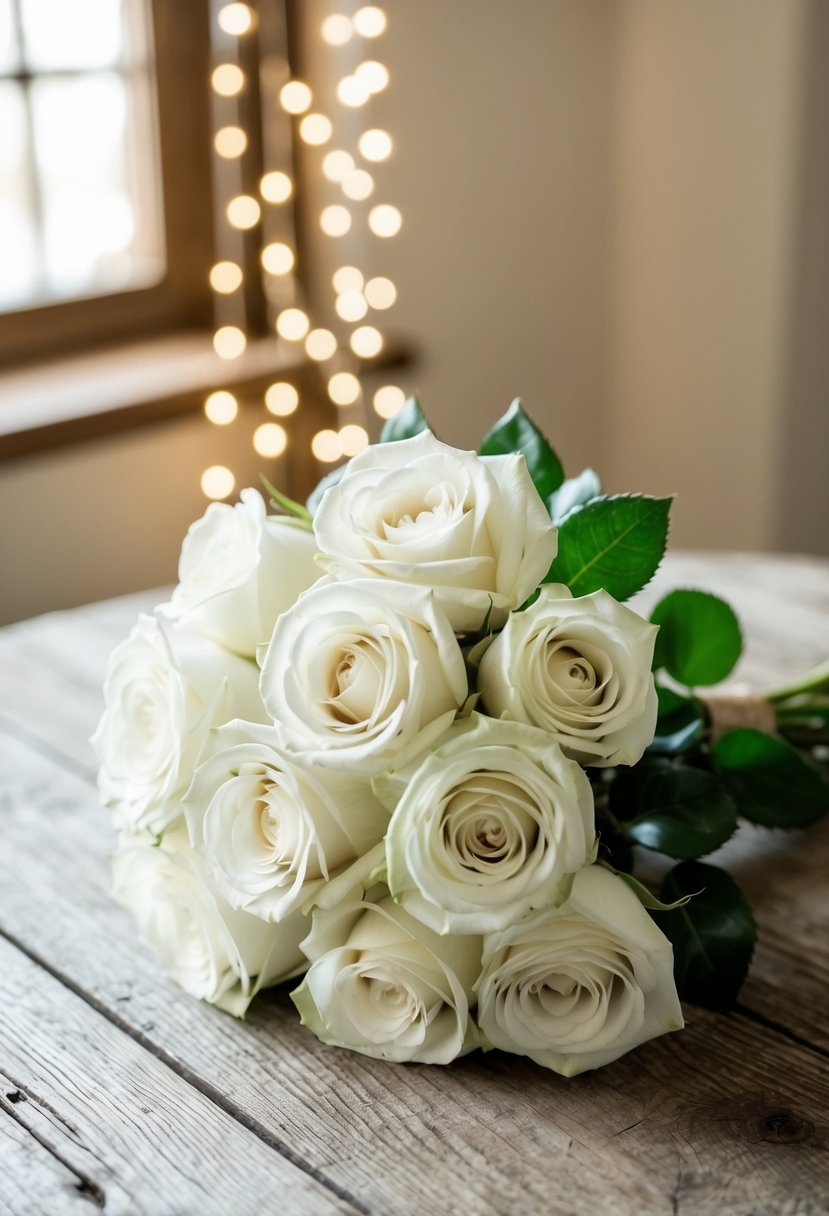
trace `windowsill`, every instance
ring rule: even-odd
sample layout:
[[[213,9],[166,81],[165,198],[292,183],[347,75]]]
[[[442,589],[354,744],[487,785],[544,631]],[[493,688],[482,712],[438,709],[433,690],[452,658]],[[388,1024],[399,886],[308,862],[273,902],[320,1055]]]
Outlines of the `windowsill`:
[[[308,360],[301,349],[291,352],[268,338],[254,339],[240,358],[226,361],[215,354],[209,332],[187,330],[160,338],[113,347],[101,352],[57,360],[0,375],[0,461],[41,452],[67,444],[87,441],[200,410],[206,394],[219,387],[260,392],[275,378],[288,376],[318,378],[320,366]],[[370,366],[380,368],[408,361],[408,354],[401,344],[391,343]]]

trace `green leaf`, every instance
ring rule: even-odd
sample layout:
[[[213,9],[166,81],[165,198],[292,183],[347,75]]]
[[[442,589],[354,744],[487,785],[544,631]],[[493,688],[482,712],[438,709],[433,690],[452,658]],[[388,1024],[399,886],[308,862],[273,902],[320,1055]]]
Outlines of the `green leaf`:
[[[545,437],[523,409],[519,399],[515,399],[507,411],[484,437],[478,449],[479,455],[488,456],[519,452],[524,456],[530,476],[541,497],[545,500],[564,483],[564,473],[561,463]]]
[[[338,485],[347,470],[349,462],[346,461],[324,476],[306,500],[306,506],[311,516],[316,514],[323,496],[328,489]]]
[[[739,623],[733,610],[726,602],[711,594],[695,590],[677,590],[671,592],[658,603],[651,615],[651,621],[660,626],[654,654],[654,669],[664,667],[675,680],[689,687],[713,685],[720,682],[731,672],[742,652],[742,641]]]
[[[721,782],[709,772],[660,758],[653,758],[639,764],[620,782],[618,776],[611,791],[615,810],[622,798],[630,801],[624,812],[624,836],[632,842],[680,859],[698,858],[712,852],[728,840],[737,828],[737,808]]]
[[[649,582],[663,557],[667,541],[670,500],[634,495],[619,495],[595,500],[572,512],[558,529],[558,554],[543,582],[565,583],[576,597],[604,588],[619,601],[629,598]]]
[[[705,721],[699,705],[695,699],[682,696],[671,689],[658,685],[656,687],[659,706],[655,736],[647,751],[652,754],[674,755],[692,748],[703,737],[705,730]]]
[[[663,902],[645,885],[638,880],[631,874],[617,869],[605,861],[601,860],[598,863],[618,876],[633,890],[644,907],[651,911],[663,912],[672,910],[684,906],[693,898],[692,894],[684,895],[678,899],[668,903]]]
[[[694,897],[687,905],[665,913],[659,920],[659,926],[673,944],[675,979],[680,998],[715,1010],[734,1004],[749,968],[756,938],[756,928],[750,908],[738,886],[726,872],[708,864],[687,860],[671,870],[662,884],[660,896],[666,903],[694,893]]]
[[[293,500],[276,489],[264,475],[260,474],[260,479],[273,503],[286,513],[305,523],[310,525],[311,515],[307,507]]]
[[[741,728],[725,733],[714,745],[712,751],[713,764],[735,800],[740,814],[755,823],[774,828],[801,828],[816,821],[829,811],[829,789],[815,769],[785,742],[761,731],[747,728]]]
[[[600,496],[602,492],[601,484],[598,475],[589,467],[576,477],[567,480],[546,500],[552,522],[559,526],[573,510]]]
[[[426,430],[431,430],[416,395],[411,395],[404,403],[400,410],[391,418],[386,421],[382,429],[379,439],[380,443],[394,442],[410,438]]]

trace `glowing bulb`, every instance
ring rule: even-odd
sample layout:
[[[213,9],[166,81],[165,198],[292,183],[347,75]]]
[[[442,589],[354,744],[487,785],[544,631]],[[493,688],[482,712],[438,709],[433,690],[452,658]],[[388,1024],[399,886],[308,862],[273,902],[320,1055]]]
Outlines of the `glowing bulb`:
[[[363,84],[370,94],[378,93],[387,87],[390,78],[388,70],[382,63],[375,61],[365,61],[355,69],[354,76]]]
[[[376,6],[371,5],[360,8],[353,17],[353,26],[357,33],[366,38],[372,38],[380,36],[386,30],[387,19],[383,10]]]
[[[360,424],[348,424],[340,429],[338,435],[342,451],[345,456],[351,457],[360,453],[368,446],[369,438],[367,431]]]
[[[343,105],[353,108],[361,106],[367,101],[370,95],[368,87],[355,76],[351,75],[342,78],[337,87],[337,96]]]
[[[224,6],[218,13],[217,20],[219,27],[226,33],[232,36],[242,36],[251,29],[253,22],[253,13],[247,4],[241,3],[231,3]]]
[[[405,395],[402,389],[393,385],[385,385],[377,389],[373,398],[373,407],[378,416],[384,419],[389,419],[399,412],[405,401]]]
[[[228,63],[219,65],[213,70],[211,77],[212,89],[219,95],[225,97],[232,97],[238,95],[245,86],[245,76],[243,72],[237,65]]]
[[[371,231],[379,237],[388,238],[397,234],[402,226],[402,217],[400,211],[394,206],[387,204],[382,204],[372,208],[369,214],[368,221]]]
[[[213,343],[217,355],[224,359],[234,359],[238,357],[244,352],[247,342],[244,332],[237,326],[228,325],[219,328],[214,334]]]
[[[277,457],[283,453],[287,446],[287,434],[284,428],[277,423],[267,422],[257,427],[253,436],[253,447],[260,456],[272,458]]]
[[[360,137],[358,145],[360,152],[365,159],[374,162],[379,162],[389,158],[394,145],[391,137],[385,130],[374,128],[364,132]]]
[[[294,255],[289,246],[280,242],[274,242],[264,247],[261,254],[261,262],[263,267],[270,275],[283,275],[290,272],[294,264]]]
[[[303,339],[309,330],[309,319],[305,312],[297,308],[288,308],[279,314],[276,325],[277,333],[283,338],[290,341],[299,341]]]
[[[311,359],[322,361],[331,358],[337,350],[337,339],[331,331],[323,328],[318,328],[311,331],[306,338],[305,345],[306,352]]]
[[[350,230],[352,223],[352,217],[347,208],[341,205],[336,204],[325,207],[320,216],[320,227],[325,234],[332,237],[338,237],[344,235]]]
[[[248,195],[238,195],[227,204],[226,213],[229,223],[237,229],[246,230],[253,228],[259,221],[262,209],[256,199]]]
[[[323,174],[331,181],[337,183],[342,182],[345,178],[354,168],[355,163],[353,158],[347,151],[335,150],[326,154],[322,163]]]
[[[273,171],[264,175],[260,182],[260,191],[264,199],[271,203],[277,204],[285,202],[291,196],[293,188],[291,179],[286,173],[279,171]]]
[[[332,280],[335,291],[339,294],[350,292],[359,292],[363,288],[364,276],[358,268],[351,266],[342,266],[334,274]]]
[[[384,310],[393,306],[397,297],[397,291],[392,281],[384,277],[376,277],[369,280],[365,287],[365,297],[369,305],[376,310]]]
[[[240,266],[234,262],[224,261],[216,264],[212,267],[209,277],[210,284],[213,290],[222,294],[229,294],[238,289],[243,279],[243,274]]]
[[[204,470],[200,482],[202,491],[207,498],[214,500],[225,499],[231,495],[235,487],[235,478],[230,469],[221,465],[213,465]]]
[[[355,322],[360,320],[366,315],[368,308],[366,300],[362,293],[358,291],[349,291],[338,296],[335,303],[335,307],[338,314],[342,319],[348,322]]]
[[[383,344],[382,333],[372,326],[361,326],[352,333],[350,340],[351,347],[356,355],[367,358],[374,357],[382,350]]]
[[[296,80],[286,83],[282,88],[279,96],[282,107],[288,113],[297,115],[303,113],[310,107],[312,100],[312,92],[308,85],[301,81]]]
[[[223,390],[211,393],[206,399],[204,405],[204,411],[209,421],[219,426],[228,425],[234,421],[238,413],[238,401],[232,393]]]
[[[315,458],[321,462],[332,463],[340,459],[342,452],[341,444],[337,432],[329,429],[324,429],[315,434],[311,443],[311,449]]]
[[[324,20],[321,27],[322,39],[331,46],[343,46],[351,39],[353,32],[352,22],[348,17],[340,14],[334,14]]]
[[[214,138],[214,146],[217,153],[224,158],[231,159],[241,156],[247,148],[247,134],[238,126],[226,126],[219,129]]]
[[[328,395],[335,404],[343,406],[352,404],[359,398],[361,390],[360,382],[356,376],[348,372],[340,372],[333,375],[328,382]]]
[[[299,404],[299,393],[292,384],[285,382],[278,382],[269,386],[265,393],[265,405],[269,412],[277,416],[288,416],[296,411]]]
[[[368,198],[374,189],[374,180],[366,170],[356,169],[346,176],[342,183],[343,193],[350,199],[359,201]]]
[[[299,133],[304,142],[313,146],[319,146],[327,142],[331,137],[333,130],[330,120],[322,114],[315,113],[306,115],[300,123]]]

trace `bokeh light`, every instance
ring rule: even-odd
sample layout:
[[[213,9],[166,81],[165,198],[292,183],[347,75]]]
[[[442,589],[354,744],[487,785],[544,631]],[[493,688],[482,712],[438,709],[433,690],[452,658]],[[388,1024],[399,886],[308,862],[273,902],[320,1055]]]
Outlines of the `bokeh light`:
[[[239,357],[245,350],[247,342],[244,332],[237,326],[229,325],[218,328],[213,337],[213,344],[217,355],[224,359],[234,359]]]
[[[285,429],[278,423],[267,422],[260,425],[255,429],[253,437],[253,445],[256,452],[263,457],[274,458],[282,454],[287,446],[288,438]]]
[[[239,94],[245,87],[246,79],[243,71],[235,64],[226,63],[216,66],[211,75],[211,84],[214,92],[223,97],[233,97]]]
[[[261,214],[261,209],[257,200],[249,195],[239,195],[229,201],[226,212],[229,223],[234,227],[241,230],[247,230],[253,228],[259,221]]]
[[[332,278],[332,282],[335,290],[339,294],[355,291],[359,292],[363,288],[364,277],[361,271],[353,266],[342,266],[336,270]]]
[[[397,297],[397,291],[392,281],[385,277],[379,276],[371,279],[366,283],[364,291],[365,297],[368,303],[373,309],[380,310],[388,309],[394,305]]]
[[[233,125],[220,128],[214,138],[214,146],[217,153],[224,158],[231,159],[241,156],[247,148],[248,139],[246,134],[242,128]]]
[[[336,183],[342,182],[345,178],[355,167],[354,159],[349,153],[343,150],[332,150],[325,155],[322,164],[322,170],[327,179]]]
[[[243,273],[241,268],[238,264],[228,261],[222,261],[214,265],[210,272],[209,279],[212,289],[221,294],[230,294],[239,288],[243,280]]]
[[[335,404],[343,406],[349,405],[357,401],[361,393],[361,387],[359,379],[353,374],[348,372],[338,372],[328,380],[328,395]]]
[[[398,208],[388,204],[382,204],[371,208],[368,219],[370,230],[376,235],[383,238],[392,237],[398,233],[402,225],[402,216]]]
[[[380,387],[375,391],[373,399],[373,407],[378,416],[384,419],[389,419],[399,412],[405,401],[405,394],[401,388],[395,385],[385,385]]]
[[[276,327],[277,333],[283,338],[290,341],[301,341],[308,332],[310,324],[307,314],[299,308],[289,308],[282,311],[277,318]]]
[[[265,246],[260,255],[263,268],[271,275],[283,275],[289,273],[293,267],[295,259],[294,254],[288,245],[280,242],[274,242]]]
[[[388,158],[393,150],[393,141],[388,132],[379,128],[372,128],[362,133],[358,142],[359,151],[366,160],[373,162],[379,162]]]
[[[336,336],[329,330],[324,328],[317,328],[310,331],[305,340],[305,349],[309,357],[317,361],[323,361],[332,357],[336,352],[338,344]]]
[[[353,26],[357,33],[366,38],[374,38],[383,34],[387,25],[387,20],[385,12],[377,6],[371,5],[362,7],[353,16]]]
[[[323,40],[330,46],[343,46],[350,40],[354,32],[352,22],[347,16],[340,14],[332,14],[322,22],[321,31]]]
[[[219,426],[224,426],[233,422],[238,414],[238,403],[236,397],[228,391],[220,390],[209,394],[204,403],[204,411],[209,421]]]
[[[232,36],[240,36],[246,34],[253,26],[253,12],[247,4],[234,2],[221,7],[217,16],[217,21],[221,30]]]
[[[295,412],[299,404],[299,394],[294,385],[284,381],[275,383],[269,386],[265,393],[265,405],[269,412],[277,416],[284,417],[288,416]]]
[[[312,452],[316,459],[325,463],[333,463],[339,460],[343,454],[339,437],[336,431],[329,429],[323,429],[315,434],[311,443]]]
[[[225,499],[233,493],[235,486],[235,479],[231,470],[225,466],[215,465],[204,469],[200,482],[202,491],[207,498],[214,500]]]
[[[379,330],[372,326],[360,326],[352,334],[350,340],[351,348],[356,355],[365,358],[370,358],[379,354],[383,346],[383,337]]]
[[[296,80],[286,83],[281,90],[279,96],[280,103],[285,111],[295,115],[303,113],[310,107],[313,98],[311,90],[308,85],[301,81]]]
[[[265,200],[270,203],[279,204],[288,200],[292,194],[293,186],[291,179],[286,173],[279,171],[271,171],[262,177],[260,183],[260,192]]]
[[[369,440],[368,434],[364,427],[358,424],[348,424],[339,430],[338,435],[343,455],[350,457],[356,456],[368,446]]]
[[[320,218],[320,227],[325,234],[332,237],[338,237],[346,234],[352,226],[352,219],[351,214],[347,208],[341,205],[333,204],[323,209]]]
[[[311,146],[319,146],[327,142],[331,137],[333,130],[331,122],[325,115],[314,113],[305,116],[301,121],[299,130],[302,140]]]

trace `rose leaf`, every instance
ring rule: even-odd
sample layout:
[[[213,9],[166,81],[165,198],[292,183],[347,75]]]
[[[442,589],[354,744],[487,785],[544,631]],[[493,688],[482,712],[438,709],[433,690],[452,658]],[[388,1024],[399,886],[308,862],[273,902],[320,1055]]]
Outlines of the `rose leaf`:
[[[553,524],[560,525],[573,510],[600,496],[602,492],[601,482],[594,470],[588,468],[576,477],[565,480],[561,485],[546,501]]]
[[[478,450],[480,456],[489,456],[513,453],[523,454],[531,478],[544,502],[564,483],[564,472],[559,459],[542,433],[522,407],[519,399],[515,399],[507,411],[483,438]]]
[[[755,823],[774,828],[801,828],[816,821],[829,811],[829,789],[817,771],[786,742],[756,729],[740,728],[724,733],[711,750],[713,764],[736,803],[740,814]]]
[[[576,598],[603,588],[618,600],[625,600],[645,586],[653,576],[664,554],[668,536],[668,519],[671,500],[638,495],[620,495],[596,499],[571,512],[560,526],[558,533],[558,553],[544,581],[566,584]]]
[[[699,706],[695,699],[683,696],[669,688],[657,685],[658,713],[655,737],[647,749],[650,754],[674,755],[690,749],[702,738],[705,728],[705,722]]]
[[[660,626],[654,654],[654,669],[664,667],[674,679],[688,687],[713,685],[720,682],[731,672],[742,652],[742,641],[739,623],[733,609],[724,601],[706,592],[679,589],[671,592],[658,603],[651,615],[651,621]]]
[[[379,439],[380,443],[394,442],[410,438],[426,430],[432,430],[422,410],[419,400],[416,394],[408,397],[399,411],[384,423]]]
[[[722,782],[710,772],[657,757],[635,766],[626,780],[615,782],[612,791],[613,803],[617,806],[622,798],[627,803],[623,830],[626,840],[679,859],[698,858],[714,851],[732,836],[737,827],[737,807]]]
[[[694,896],[688,904],[659,915],[658,925],[673,944],[675,980],[680,998],[705,1007],[716,1009],[734,1005],[749,968],[756,938],[756,927],[750,907],[735,881],[722,869],[695,861],[685,861],[670,871],[661,885],[660,898],[665,902],[673,902],[689,894]]]
[[[339,484],[348,468],[348,460],[331,471],[323,477],[311,493],[306,501],[306,506],[311,516],[315,515],[320,505],[323,496],[327,490]]]

